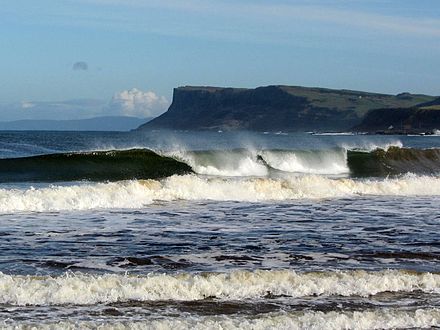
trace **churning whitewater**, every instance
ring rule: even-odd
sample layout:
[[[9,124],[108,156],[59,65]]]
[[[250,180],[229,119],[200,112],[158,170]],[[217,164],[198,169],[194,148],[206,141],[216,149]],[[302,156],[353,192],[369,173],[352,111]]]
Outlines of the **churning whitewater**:
[[[284,201],[304,199],[316,199],[339,198],[370,196],[435,196],[440,195],[440,178],[431,176],[418,176],[410,174],[398,178],[368,179],[330,178],[316,175],[296,176],[288,178],[222,178],[202,177],[195,175],[174,176],[161,180],[136,180],[105,183],[81,183],[67,186],[54,184],[48,187],[41,188],[11,189],[0,189],[0,212],[7,212],[48,211],[126,208],[141,208],[156,202],[181,200],[242,201],[254,202],[263,201]]]
[[[74,274],[69,274],[59,277],[23,276],[15,276],[0,274],[0,303],[20,306],[27,305],[51,305],[74,304],[79,305],[127,301],[178,300],[188,301],[202,300],[208,297],[224,300],[237,300],[263,298],[269,296],[295,297],[316,296],[357,296],[366,297],[385,292],[422,292],[440,294],[440,275],[428,273],[415,273],[400,271],[390,271],[374,272],[356,271],[300,273],[292,271],[262,271],[253,272],[243,271],[222,274],[208,273],[204,274],[154,275],[143,277],[136,276],[106,275],[101,276]]]

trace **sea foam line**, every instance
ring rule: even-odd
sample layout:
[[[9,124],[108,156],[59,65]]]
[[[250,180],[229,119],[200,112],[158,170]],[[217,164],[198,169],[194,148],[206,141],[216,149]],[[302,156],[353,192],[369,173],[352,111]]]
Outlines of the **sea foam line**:
[[[252,202],[265,201],[278,201],[304,199],[342,198],[368,195],[389,196],[440,196],[440,177],[407,175],[401,178],[358,180],[345,178],[341,179],[333,179],[321,176],[311,175],[279,179],[263,178],[244,178],[239,179],[223,178],[208,178],[195,175],[171,176],[162,180],[151,180],[125,181],[109,183],[91,183],[68,186],[54,185],[46,188],[12,189],[0,189],[0,212],[6,213],[11,212],[78,210],[105,208],[109,209],[118,208],[141,208],[157,201],[192,200],[235,201],[248,201]]]
[[[347,296],[368,296],[383,292],[405,292],[420,291],[428,293],[440,293],[440,275],[431,273],[415,273],[393,270],[375,272],[357,271],[345,271],[298,273],[290,270],[276,271],[256,270],[258,271],[235,271],[230,273],[182,274],[175,275],[159,274],[152,274],[145,276],[133,276],[112,274],[96,275],[77,273],[55,277],[45,276],[25,276],[0,274],[0,303],[20,306],[25,305],[50,305],[71,304],[80,305],[126,301],[144,301],[167,300],[192,301],[213,297],[225,300],[234,300],[264,298],[268,293],[277,296],[303,297],[313,295],[328,296],[332,295]]]
[[[51,323],[27,324],[4,324],[2,328],[7,330],[36,329],[111,329],[119,330],[160,329],[193,329],[197,330],[212,329],[251,329],[255,330],[264,329],[372,329],[430,328],[440,325],[440,309],[430,308],[405,311],[404,310],[390,309],[344,312],[319,312],[273,313],[251,318],[244,316],[217,316],[195,317],[170,317],[141,321],[64,321]]]

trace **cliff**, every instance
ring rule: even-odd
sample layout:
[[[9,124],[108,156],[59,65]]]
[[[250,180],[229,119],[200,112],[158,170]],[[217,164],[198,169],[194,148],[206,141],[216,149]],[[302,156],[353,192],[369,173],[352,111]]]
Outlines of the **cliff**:
[[[440,98],[408,108],[399,108],[377,109],[368,112],[360,124],[354,128],[358,131],[374,132],[387,134],[400,133],[426,133],[436,129],[440,129]]]
[[[360,123],[365,113],[372,109],[398,107],[410,107],[420,103],[433,101],[433,97],[422,95],[402,94],[398,96],[357,91],[285,86],[269,86],[252,89],[186,86],[174,89],[173,101],[167,112],[138,128],[139,129],[175,129],[194,130],[205,129],[275,131],[297,131],[320,130],[334,131],[347,130]]]

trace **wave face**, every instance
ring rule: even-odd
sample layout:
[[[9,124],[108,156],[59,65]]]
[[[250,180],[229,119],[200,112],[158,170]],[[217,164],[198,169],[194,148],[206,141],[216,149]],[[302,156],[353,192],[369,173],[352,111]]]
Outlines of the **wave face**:
[[[0,189],[0,212],[54,211],[63,210],[81,210],[103,208],[141,208],[156,201],[193,200],[238,201],[280,201],[304,199],[338,198],[362,196],[366,195],[389,196],[440,195],[440,177],[408,175],[400,178],[359,180],[346,178],[334,179],[316,175],[299,176],[284,178],[220,178],[201,177],[196,175],[170,176],[162,180],[137,180],[103,183],[92,183],[67,186],[60,186],[54,185],[44,188],[16,189]]]
[[[438,174],[440,171],[440,149],[413,149],[405,148],[391,147],[386,150],[378,149],[370,152],[354,151],[348,151],[348,165],[350,169],[350,173],[354,176],[360,177],[393,175],[406,173],[429,174]]]
[[[291,313],[270,313],[266,315],[252,318],[223,316],[191,317],[193,318],[173,317],[160,318],[147,321],[114,321],[110,322],[96,321],[62,321],[54,323],[22,324],[17,324],[13,326],[4,325],[2,328],[6,330],[35,329],[47,330],[52,329],[125,329],[129,330],[142,329],[251,329],[255,330],[272,329],[388,329],[412,329],[429,328],[440,326],[440,310],[435,308],[428,309],[406,310],[388,308],[364,311],[344,312],[316,312],[312,311]]]
[[[64,153],[18,158],[0,159],[0,182],[12,182],[35,181],[47,182],[60,181],[71,181],[80,180],[101,181],[105,180],[112,181],[131,179],[144,179],[165,177],[176,174],[183,174],[192,172],[191,168],[187,165],[169,157],[160,156],[152,151],[145,149],[133,149],[129,150],[102,151],[78,153]]]
[[[168,300],[191,301],[213,298],[227,300],[259,299],[269,296],[297,297],[318,296],[357,296],[366,297],[385,292],[411,292],[440,293],[440,275],[429,273],[419,273],[391,270],[375,272],[357,271],[344,271],[299,273],[292,271],[274,271],[258,270],[253,272],[245,271],[237,271],[229,273],[182,274],[172,275],[161,274],[141,277],[137,276],[108,274],[102,275],[68,274],[59,277],[10,275],[0,274],[0,303],[18,306],[31,305],[58,305],[69,304],[82,305],[131,301],[164,301]]]

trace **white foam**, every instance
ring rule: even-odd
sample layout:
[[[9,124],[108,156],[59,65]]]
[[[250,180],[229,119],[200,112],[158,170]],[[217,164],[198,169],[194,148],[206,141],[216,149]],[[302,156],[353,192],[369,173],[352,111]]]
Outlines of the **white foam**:
[[[348,144],[346,143],[341,145],[341,147],[347,150],[357,150],[369,152],[379,149],[381,149],[387,151],[389,148],[394,147],[402,148],[403,144],[400,140],[396,140],[388,141],[380,143],[364,140],[366,141],[356,142],[356,144]]]
[[[321,133],[312,133],[312,135],[319,136],[349,136],[358,135],[352,132],[323,132]]]
[[[191,167],[196,173],[204,175],[223,176],[231,177],[256,176],[265,176],[269,173],[265,165],[258,162],[256,153],[252,150],[241,150],[219,151],[211,151],[196,153],[192,152],[176,151],[164,154],[181,160],[191,166]]]
[[[395,196],[440,195],[440,177],[407,175],[400,178],[373,180],[335,179],[314,175],[285,178],[243,178],[239,179],[229,178],[209,178],[192,175],[173,176],[160,181],[152,180],[126,181],[111,183],[94,183],[69,186],[52,186],[44,188],[14,189],[0,189],[0,212],[6,213],[11,212],[78,210],[105,208],[141,208],[157,201],[191,200],[238,201],[279,201],[301,199],[315,199],[353,197],[367,195]]]
[[[12,189],[0,189],[0,212],[5,213],[19,211],[47,211],[70,210],[80,210],[102,208],[139,208],[152,203],[151,195],[146,187],[135,181],[127,181],[115,183],[98,183],[68,186],[60,186],[54,185],[46,188]]]
[[[256,160],[251,157],[247,156],[240,160],[236,166],[230,166],[227,162],[223,164],[223,166],[206,165],[202,165],[195,163],[190,164],[190,165],[196,173],[205,175],[226,176],[232,177],[237,176],[267,176],[268,172],[267,168],[262,164],[258,163]]]
[[[273,313],[255,317],[237,316],[175,317],[170,317],[141,321],[81,321],[77,322],[71,321],[65,321],[50,323],[4,325],[2,328],[7,330],[14,329],[18,330],[23,329],[100,329],[136,330],[145,329],[198,329],[251,329],[255,330],[266,329],[360,329],[391,329],[414,328],[430,328],[440,325],[440,310],[433,308],[404,311],[393,309],[373,310],[349,312],[312,312],[314,311],[291,313]]]
[[[347,155],[345,150],[341,149],[339,150],[313,151],[262,151],[261,154],[263,158],[271,167],[285,172],[315,174],[331,174],[336,175],[349,173],[349,169],[347,165]]]
[[[138,301],[177,300],[193,301],[211,297],[226,300],[239,300],[265,297],[269,291],[273,295],[297,297],[314,295],[367,296],[387,291],[396,292],[400,291],[409,292],[417,290],[429,293],[440,293],[440,275],[429,273],[412,273],[401,271],[384,271],[376,272],[356,271],[297,273],[293,271],[268,271],[258,270],[253,272],[245,271],[237,271],[229,273],[190,274],[168,275],[149,275],[144,277],[110,274],[102,275],[68,274],[59,277],[7,275],[0,273],[0,304],[29,305],[92,304],[134,300]]]

